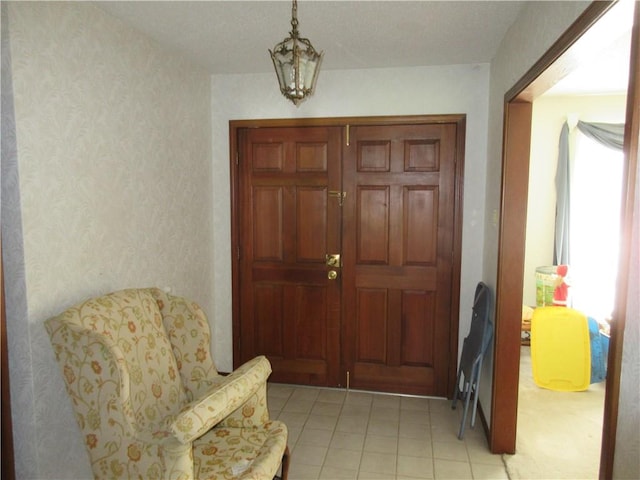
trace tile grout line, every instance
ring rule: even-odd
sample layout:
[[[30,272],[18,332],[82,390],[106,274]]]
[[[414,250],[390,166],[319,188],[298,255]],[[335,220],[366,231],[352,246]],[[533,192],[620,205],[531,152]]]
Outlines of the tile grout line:
[[[508,480],[511,480],[511,477],[505,456],[505,454],[501,454],[500,457],[506,473],[507,477]]]
[[[430,435],[431,457],[432,461],[431,464],[431,468],[432,478],[435,479],[435,451],[433,439],[434,437],[433,427],[432,406],[430,401],[429,404],[429,421]]]
[[[385,420],[389,418],[383,411],[391,406],[384,401],[375,402],[379,398],[370,392],[361,392],[369,394],[368,402],[362,402],[356,398],[354,405],[367,407],[366,424],[362,431],[362,444],[355,452],[359,452],[360,457],[358,462],[351,471],[356,478],[360,478],[368,473],[378,477],[381,472],[362,472],[366,444],[368,436],[392,436],[387,433],[394,431],[395,446],[394,453],[393,478],[397,478],[400,474],[398,470],[399,465],[401,428],[403,412],[414,413],[414,405],[408,405],[404,409],[402,399],[398,399],[391,412],[397,419],[396,426],[391,430],[380,431],[377,425],[375,431],[371,430],[376,420]],[[318,415],[324,415],[323,412],[331,412],[329,416],[335,416],[335,423],[328,432],[328,440],[323,458],[319,464],[317,478],[327,478],[327,468],[341,469],[339,465],[328,465],[331,446],[336,439],[339,431],[338,427],[340,418],[346,413],[349,402],[349,392],[339,397],[328,397],[323,401],[320,395],[321,391],[317,391],[309,403],[308,409],[301,419],[298,435],[292,449],[298,446],[306,427],[310,427],[310,421],[317,407],[331,404],[339,406],[334,409],[318,410]],[[428,450],[423,450],[426,454],[430,449],[431,455],[431,479],[436,479],[436,456],[434,440],[434,415],[440,410],[440,403],[435,410],[431,399],[427,399],[426,410],[422,415],[429,421],[428,426],[424,431],[429,433],[429,443]],[[288,402],[307,400],[303,397],[297,398],[294,389],[282,398],[281,407],[277,416],[283,415]],[[470,478],[475,478],[474,473],[470,445],[465,438],[463,441]],[[504,456],[501,456],[501,463],[507,479],[511,479]],[[351,431],[340,432],[348,435]],[[424,470],[425,475],[430,470]],[[422,409],[415,409],[416,413]],[[291,402],[290,407],[295,407]]]
[[[367,437],[372,414],[373,412],[373,397],[372,397],[367,418],[367,422],[366,427],[364,433],[363,442],[361,451],[360,460],[358,463],[358,467],[356,471],[356,478],[360,478],[360,470],[362,465]]]
[[[336,422],[333,429],[329,443],[327,447],[327,453],[324,460],[319,473],[320,477],[322,477],[322,474],[325,467],[326,460],[327,460],[330,448],[337,431],[338,424],[343,411],[346,399],[348,393],[343,396],[341,403],[339,411],[337,415]],[[318,402],[319,394],[314,402],[314,406]],[[312,410],[313,412],[313,405]],[[331,402],[326,402],[329,403]]]

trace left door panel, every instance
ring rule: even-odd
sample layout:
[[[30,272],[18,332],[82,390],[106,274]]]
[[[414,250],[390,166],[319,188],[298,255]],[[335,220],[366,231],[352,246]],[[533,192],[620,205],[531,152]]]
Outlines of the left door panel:
[[[341,191],[341,149],[342,129],[338,127],[286,127],[286,128],[239,129],[238,180],[238,209],[241,234],[238,239],[240,306],[240,352],[241,362],[263,353],[271,360],[273,371],[270,381],[325,386],[341,386],[340,357],[340,308],[341,275],[339,269],[326,266],[326,254],[340,254],[341,236],[341,198],[337,193]],[[329,270],[337,271],[337,278],[330,279]]]

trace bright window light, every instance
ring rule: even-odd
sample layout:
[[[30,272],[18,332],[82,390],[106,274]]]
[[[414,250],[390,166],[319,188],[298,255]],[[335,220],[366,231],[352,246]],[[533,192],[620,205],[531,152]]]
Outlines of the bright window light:
[[[623,153],[606,147],[578,132],[573,178],[571,188],[570,250],[571,266],[570,274],[572,306],[599,321],[610,319],[614,305],[620,234],[620,218]]]

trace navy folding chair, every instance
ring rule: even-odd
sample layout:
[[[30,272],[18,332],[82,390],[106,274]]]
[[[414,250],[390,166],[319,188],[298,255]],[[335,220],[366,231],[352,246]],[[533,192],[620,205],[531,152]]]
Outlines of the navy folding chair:
[[[483,282],[479,282],[476,288],[469,334],[465,338],[453,396],[452,409],[456,408],[457,399],[464,400],[464,409],[459,431],[458,438],[463,439],[470,401],[473,396],[473,407],[470,425],[472,429],[475,424],[476,413],[483,358],[493,334],[493,327],[490,319],[491,291]]]

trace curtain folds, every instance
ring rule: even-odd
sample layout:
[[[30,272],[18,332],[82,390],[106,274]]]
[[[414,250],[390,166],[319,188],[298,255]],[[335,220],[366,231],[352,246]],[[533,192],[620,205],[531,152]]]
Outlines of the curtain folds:
[[[622,151],[624,140],[624,124],[589,123],[578,121],[577,127],[582,133],[605,146]]]
[[[569,258],[569,232],[570,210],[570,170],[569,139],[569,127],[566,121],[561,130],[559,142],[559,148],[557,168],[555,180],[556,188],[556,210],[555,229],[554,252],[554,265],[567,265],[570,263]]]
[[[570,264],[569,242],[570,208],[570,185],[571,181],[570,166],[569,135],[569,127],[565,121],[560,134],[558,160],[556,175],[556,210],[554,252],[554,265]],[[624,124],[591,123],[578,121],[577,126],[580,132],[607,147],[622,151],[624,140]]]

